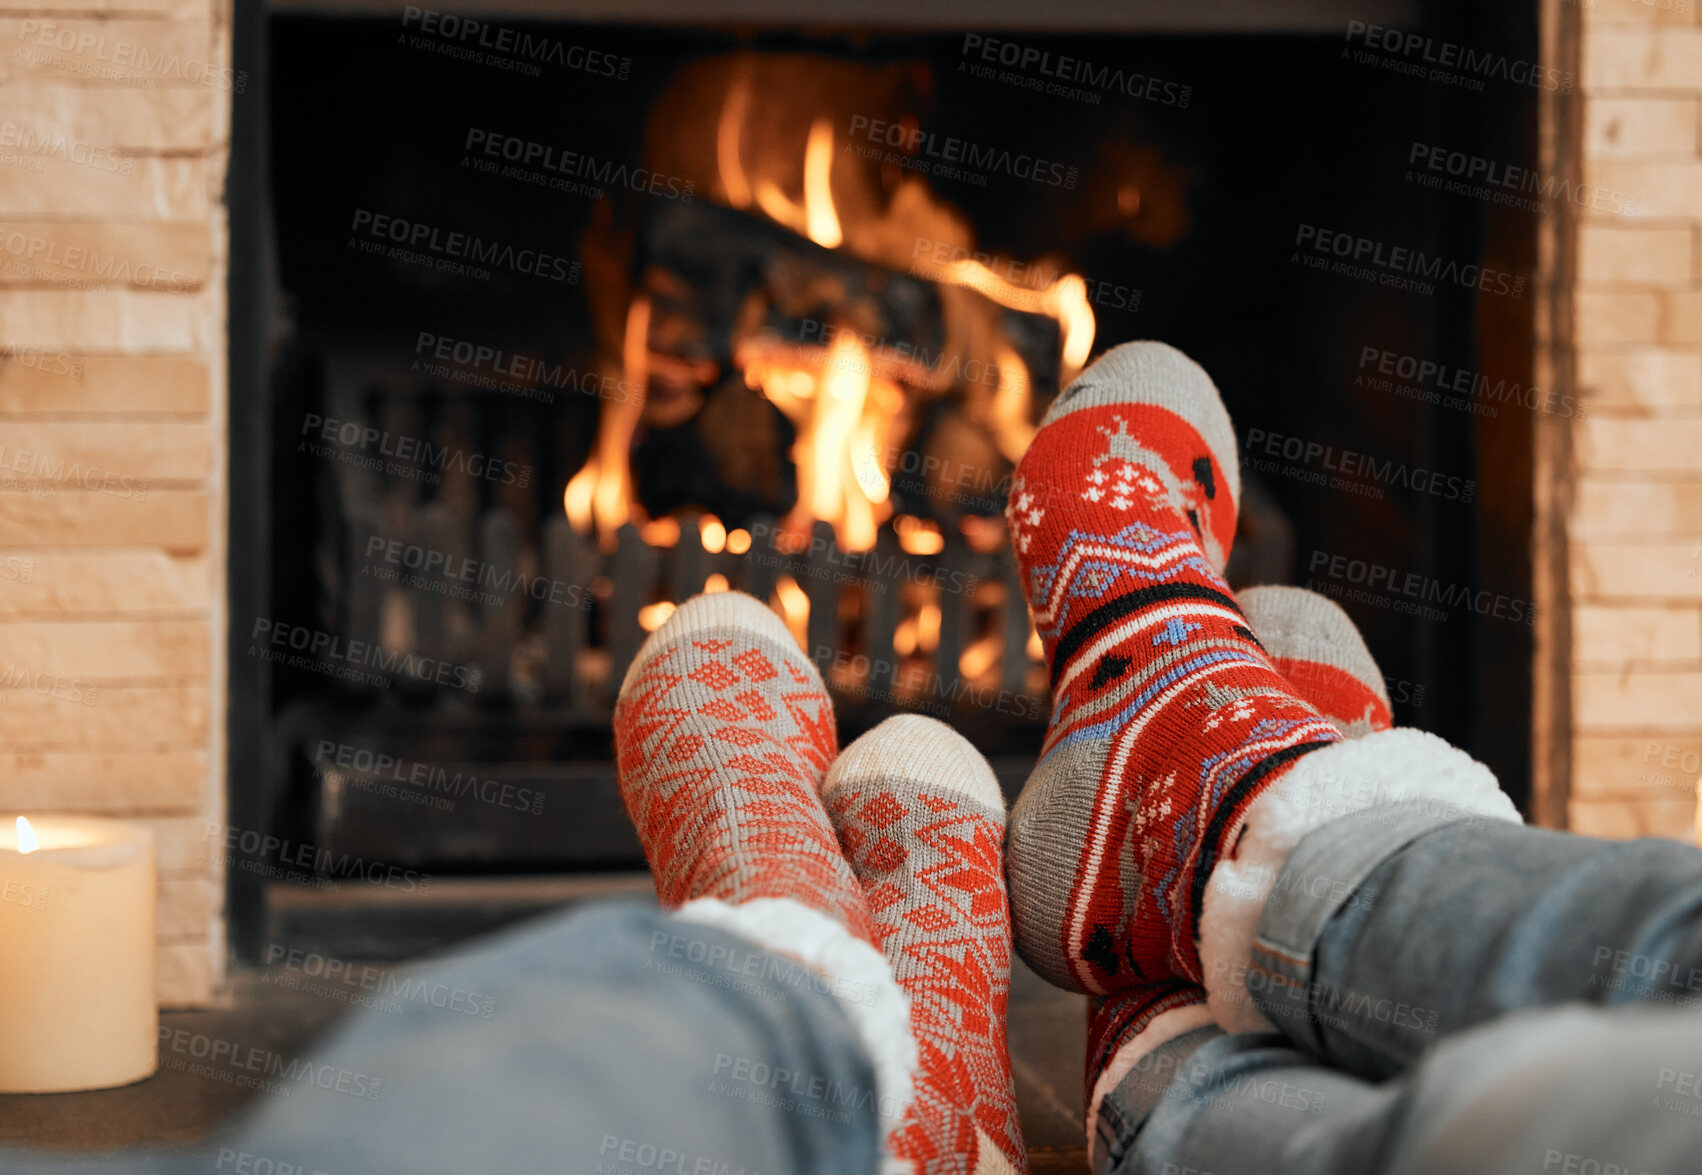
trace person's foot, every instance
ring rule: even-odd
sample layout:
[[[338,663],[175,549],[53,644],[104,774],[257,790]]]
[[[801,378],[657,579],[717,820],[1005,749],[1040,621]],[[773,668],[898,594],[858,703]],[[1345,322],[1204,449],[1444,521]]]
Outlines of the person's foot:
[[[920,1049],[914,1102],[888,1147],[917,1174],[1027,1172],[1028,1164],[1017,1115],[1006,1033],[1011,957],[1010,915],[1003,868],[1004,805],[999,786],[984,758],[961,736],[933,718],[905,715],[890,718],[849,746],[828,772],[824,800],[845,854],[870,903],[878,943],[910,1001],[912,1028]]]
[[[1381,673],[1350,617],[1330,600],[1301,588],[1270,586],[1245,589],[1236,598],[1259,642],[1298,693],[1350,739],[1390,728],[1390,710]],[[1098,1109],[1104,1097],[1135,1073],[1142,1086],[1136,1101],[1152,1105],[1186,1056],[1168,1048],[1157,1061],[1148,1058],[1183,1035],[1195,1035],[1202,1044],[1217,1028],[1204,986],[1183,981],[1122,989],[1096,1005],[1090,1017],[1086,1071],[1088,1137],[1090,1148],[1102,1142],[1097,1137]]]
[[[875,1064],[883,1127],[890,1128],[909,1104],[916,1053],[905,999],[876,946],[869,903],[842,852],[819,793],[837,750],[836,721],[823,683],[779,619],[757,600],[727,591],[687,600],[646,642],[623,681],[613,720],[620,790],[652,870],[660,903],[685,919],[715,925],[806,963],[825,976]]]
[[[1175,978],[1202,981],[1196,942],[1203,894],[1213,866],[1234,847],[1251,804],[1299,757],[1342,737],[1276,670],[1255,639],[1219,571],[1234,535],[1237,487],[1233,430],[1209,376],[1184,355],[1161,343],[1130,343],[1103,356],[1054,402],[1014,477],[1007,516],[1025,590],[1051,673],[1054,711],[1040,762],[1012,812],[1008,849],[1016,945],[1031,967],[1061,986],[1098,993]]]
[[[1294,586],[1257,586],[1237,592],[1237,601],[1258,641],[1293,687],[1349,739],[1392,728],[1391,702],[1381,672],[1353,621],[1339,605],[1317,593]]]

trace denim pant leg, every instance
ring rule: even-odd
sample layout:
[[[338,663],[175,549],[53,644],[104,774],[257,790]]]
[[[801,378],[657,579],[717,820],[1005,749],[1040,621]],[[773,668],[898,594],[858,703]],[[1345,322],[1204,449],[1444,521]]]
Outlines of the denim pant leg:
[[[1283,1034],[1313,1056],[1358,1075],[1378,1079],[1401,1071],[1441,1038],[1516,1010],[1576,1001],[1603,1006],[1643,1003],[1702,1009],[1702,851],[1666,840],[1608,841],[1510,824],[1409,815],[1373,826],[1361,818],[1346,817],[1312,832],[1290,854],[1263,912],[1246,979],[1251,998]]]
[[[1278,1034],[1211,1035],[1176,1063],[1159,1094],[1135,1071],[1101,1103],[1102,1132],[1096,1146],[1096,1175],[1656,1175],[1687,1175],[1702,1152],[1702,1016],[1658,1008],[1601,1009],[1570,1005],[1515,1014],[1447,1039],[1401,1077],[1379,1084],[1325,1067]]]
[[[810,970],[720,930],[670,918],[639,904],[618,904],[542,919],[418,972],[420,999],[400,999],[401,1014],[369,1008],[354,1013],[286,1072],[259,1073],[273,1085],[221,1139],[190,1154],[129,1154],[75,1163],[0,1153],[0,1172],[221,1172],[292,1169],[299,1175],[461,1175],[476,1171],[562,1171],[641,1175],[814,1172],[871,1175],[879,1168],[880,1140],[873,1069],[844,1013]]]

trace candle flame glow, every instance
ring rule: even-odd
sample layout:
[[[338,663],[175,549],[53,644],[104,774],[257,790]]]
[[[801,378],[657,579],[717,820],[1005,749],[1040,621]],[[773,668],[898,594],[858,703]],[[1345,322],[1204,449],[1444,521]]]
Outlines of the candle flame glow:
[[[16,826],[18,842],[18,852],[27,854],[36,851],[39,846],[38,840],[26,818],[19,816],[16,820]]]

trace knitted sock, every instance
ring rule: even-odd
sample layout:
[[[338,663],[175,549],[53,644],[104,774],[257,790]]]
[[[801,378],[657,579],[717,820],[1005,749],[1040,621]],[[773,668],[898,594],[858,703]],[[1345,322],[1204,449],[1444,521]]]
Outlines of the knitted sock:
[[[852,744],[829,770],[823,797],[842,846],[874,912],[876,940],[908,998],[920,1060],[910,1112],[889,1140],[889,1150],[918,1174],[1027,1172],[1027,1159],[1018,1121],[1006,1033],[1011,953],[1010,915],[1003,868],[1004,801],[996,780],[982,756],[958,734],[934,719],[905,714],[887,720]]]
[[[1381,674],[1352,621],[1340,607],[1319,594],[1295,587],[1263,586],[1237,592],[1237,600],[1252,629],[1274,663],[1299,693],[1350,739],[1391,727],[1390,710]],[[1094,1144],[1099,1103],[1133,1071],[1149,1067],[1148,1056],[1175,1038],[1216,1024],[1207,1006],[1207,991],[1198,984],[1176,982],[1125,989],[1097,1003],[1090,1018],[1086,1072],[1089,1143]],[[1149,1071],[1150,1097],[1154,1102],[1174,1070]]]
[[[1053,404],[1016,472],[1007,515],[1028,601],[1046,652],[1055,707],[1040,761],[1011,814],[1008,853],[1016,946],[1038,973],[1065,987],[1099,993],[1176,978],[1203,980],[1196,943],[1204,891],[1215,864],[1234,848],[1249,808],[1300,756],[1341,737],[1272,665],[1254,638],[1218,570],[1233,538],[1237,489],[1233,430],[1209,377],[1181,353],[1159,343],[1131,343],[1113,350],[1081,375]]]
[[[874,1062],[884,1127],[890,1128],[908,1106],[916,1055],[906,1002],[875,945],[869,905],[841,850],[819,795],[824,776],[838,749],[834,715],[822,682],[779,619],[755,598],[724,591],[687,600],[646,642],[623,680],[613,720],[620,790],[653,872],[659,900],[685,919],[715,925],[809,964],[826,977]]]
[[[1292,586],[1259,586],[1237,592],[1237,600],[1252,630],[1278,669],[1302,696],[1349,738],[1393,727],[1391,707],[1382,675],[1351,618],[1334,602],[1315,592]]]

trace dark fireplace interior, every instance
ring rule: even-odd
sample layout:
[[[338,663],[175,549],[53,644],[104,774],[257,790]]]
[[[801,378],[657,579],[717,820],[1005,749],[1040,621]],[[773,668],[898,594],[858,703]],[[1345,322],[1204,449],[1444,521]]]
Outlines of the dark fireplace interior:
[[[1014,793],[1039,747],[1050,703],[1002,528],[1007,475],[1046,405],[1086,357],[1133,338],[1163,339],[1200,361],[1221,389],[1238,429],[1245,492],[1232,584],[1318,581],[1336,557],[1529,600],[1530,414],[1515,403],[1475,412],[1378,385],[1373,354],[1407,357],[1529,385],[1536,214],[1431,191],[1412,177],[1417,144],[1511,162],[1534,158],[1537,90],[1508,85],[1495,103],[1351,58],[1343,22],[1283,28],[1278,4],[1253,27],[1143,32],[921,31],[860,27],[610,27],[502,19],[520,49],[482,51],[414,21],[285,13],[269,19],[270,402],[262,452],[268,500],[236,504],[233,528],[258,527],[271,562],[263,597],[236,610],[233,625],[255,621],[273,655],[248,660],[262,770],[241,801],[283,841],[444,878],[599,874],[644,866],[615,789],[609,724],[614,690],[646,631],[707,584],[773,600],[834,688],[844,742],[897,709],[948,719],[989,755]],[[1388,677],[1397,720],[1459,742],[1511,783],[1528,775],[1530,628],[1464,607],[1426,617],[1343,599]],[[1525,277],[1522,298],[1441,282],[1424,294],[1313,268],[1304,261],[1309,229],[1349,234]],[[1534,58],[1534,17],[1458,3],[1412,8],[1411,28]],[[284,849],[271,870],[232,871],[238,941],[255,941],[240,912],[347,880],[289,862]],[[1352,467],[1350,489],[1313,475],[1352,465],[1352,453],[1440,474],[1443,491]],[[1092,64],[1063,94],[1047,91],[1065,59]],[[1329,454],[1272,459],[1271,437]]]

